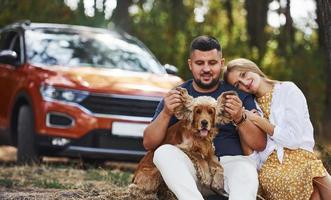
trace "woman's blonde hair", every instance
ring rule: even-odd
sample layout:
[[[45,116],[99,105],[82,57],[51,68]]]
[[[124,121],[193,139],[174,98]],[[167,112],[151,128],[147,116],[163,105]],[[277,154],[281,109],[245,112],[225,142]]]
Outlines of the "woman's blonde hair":
[[[264,74],[256,64],[252,61],[248,59],[243,58],[239,58],[237,59],[231,60],[227,65],[225,70],[223,74],[223,79],[227,82],[228,82],[229,74],[230,72],[235,71],[241,71],[246,72],[248,71],[253,72],[259,75],[264,78],[269,82],[276,82],[273,80],[269,79],[267,75]]]

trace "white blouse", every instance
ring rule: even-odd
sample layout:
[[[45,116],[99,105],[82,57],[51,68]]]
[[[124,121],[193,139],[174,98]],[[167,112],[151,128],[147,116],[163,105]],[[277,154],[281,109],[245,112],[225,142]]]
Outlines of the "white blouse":
[[[302,149],[313,152],[314,143],[313,128],[312,124],[310,120],[308,108],[305,96],[299,88],[292,82],[280,82],[275,84],[270,110],[269,122],[275,126],[273,136],[268,135],[266,148],[263,151],[259,152],[254,156],[258,162],[258,168],[260,168],[267,159],[270,154],[275,150],[277,151],[277,156],[279,161],[282,162],[284,152],[283,148],[285,147],[291,149]],[[257,106],[258,107],[257,101],[255,102]]]

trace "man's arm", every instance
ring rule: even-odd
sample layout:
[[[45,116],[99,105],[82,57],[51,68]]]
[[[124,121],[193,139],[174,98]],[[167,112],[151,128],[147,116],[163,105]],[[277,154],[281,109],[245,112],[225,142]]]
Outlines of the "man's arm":
[[[162,110],[155,120],[150,123],[146,128],[144,131],[144,133],[143,144],[146,150],[149,150],[157,148],[161,143],[165,137],[168,126],[169,120],[170,122],[171,115],[169,115],[163,110]]]
[[[164,105],[162,110],[156,118],[148,125],[144,131],[144,133],[143,144],[146,150],[150,150],[156,148],[161,144],[165,137],[169,122],[174,112],[174,109],[181,104],[182,100],[181,99],[180,92],[174,89],[168,92],[164,99]]]
[[[266,135],[261,129],[248,119],[246,119],[243,121],[237,126],[243,148],[244,153],[247,154],[251,153],[253,149],[254,150],[261,151],[265,149],[266,145]],[[235,123],[237,122],[237,123],[241,121],[244,116],[245,111],[242,106],[242,102],[239,98],[238,96],[232,95],[227,95],[226,99],[225,110],[230,113],[231,116]]]
[[[238,131],[240,136],[241,141],[245,144],[250,148],[254,150],[261,151],[262,151],[265,149],[266,145],[266,135],[261,129],[248,119],[247,119],[241,123],[238,127]]]

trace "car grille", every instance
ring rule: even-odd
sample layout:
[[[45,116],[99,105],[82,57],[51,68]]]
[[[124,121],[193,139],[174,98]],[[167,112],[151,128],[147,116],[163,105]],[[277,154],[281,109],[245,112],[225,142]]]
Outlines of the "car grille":
[[[108,96],[91,94],[80,103],[81,105],[91,112],[95,114],[121,115],[129,116],[146,117],[153,117],[156,108],[158,104],[161,99],[152,98],[150,99],[148,98],[144,99],[143,97],[139,96],[112,95]]]

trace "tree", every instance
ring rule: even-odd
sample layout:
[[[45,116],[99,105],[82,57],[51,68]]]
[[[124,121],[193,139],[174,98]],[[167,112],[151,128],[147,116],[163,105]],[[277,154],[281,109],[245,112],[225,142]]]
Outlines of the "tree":
[[[93,8],[94,16],[87,16],[85,12],[85,5],[83,0],[79,0],[77,3],[77,8],[71,12],[74,14],[69,23],[80,25],[90,26],[95,27],[107,27],[108,23],[108,20],[105,19],[104,7],[105,3],[103,0],[103,9],[99,10],[96,5],[96,0],[94,0],[94,6]]]
[[[119,28],[129,33],[132,33],[132,19],[129,14],[129,8],[132,3],[132,0],[117,0],[117,5],[113,13],[111,20],[115,25],[115,27]]]
[[[225,0],[224,5],[225,8],[227,12],[228,24],[228,28],[227,26],[230,36],[232,33],[232,28],[234,25],[233,12],[233,5],[231,0]]]
[[[291,16],[290,8],[291,0],[286,0],[286,4],[285,8],[283,8],[280,6],[279,10],[279,14],[283,14],[284,15],[286,20],[285,25],[280,27],[280,30],[281,34],[279,34],[278,40],[279,48],[278,53],[279,51],[279,55],[286,57],[292,56],[291,54],[293,49],[294,39],[294,35],[295,31],[293,25],[293,20]],[[279,3],[281,6],[280,2]]]
[[[267,23],[267,13],[269,4],[272,0],[246,0],[245,3],[245,8],[247,12],[246,18],[247,24],[246,23],[247,30],[249,37],[249,43],[251,47],[255,47],[259,50],[258,61],[260,61],[263,56],[264,56],[266,48],[266,44],[267,40],[265,32],[265,28]]]
[[[0,0],[0,27],[14,22],[20,20],[24,20],[28,19],[34,22],[62,23],[66,23],[70,22],[73,17],[72,11],[65,5],[63,0],[55,0],[51,3],[47,1],[33,0]]]
[[[327,133],[331,131],[331,0],[318,0],[316,1],[317,5],[317,21],[320,29],[319,33],[321,49],[322,47],[326,53],[326,62],[327,64],[325,73],[326,77],[326,106],[324,118],[323,131],[325,135],[331,133]]]
[[[191,7],[192,1],[185,5],[183,1],[179,0],[164,0],[162,1],[148,1],[144,2],[140,1],[134,4],[134,6],[138,6],[139,9],[137,13],[131,15],[133,23],[133,34],[144,42],[151,50],[161,62],[163,64],[167,63],[172,64],[178,67],[182,77],[188,77],[189,73],[187,69],[187,52],[191,37],[194,37],[195,33],[189,32],[189,27],[193,27],[192,23],[193,19],[192,15],[194,7]]]

